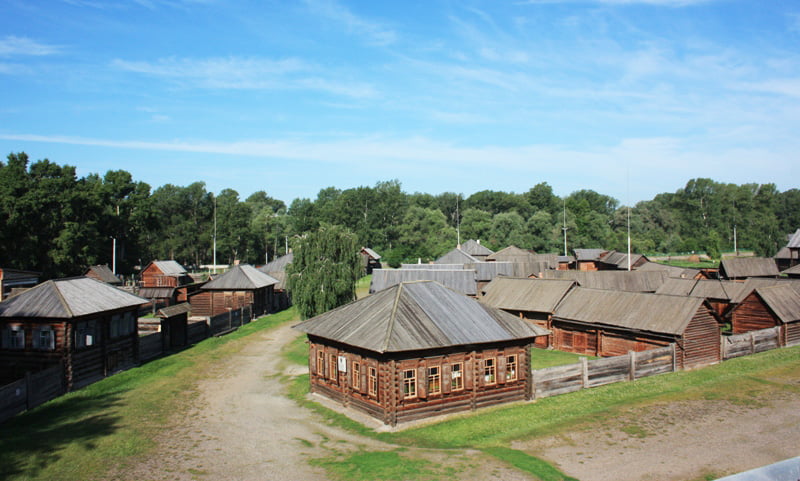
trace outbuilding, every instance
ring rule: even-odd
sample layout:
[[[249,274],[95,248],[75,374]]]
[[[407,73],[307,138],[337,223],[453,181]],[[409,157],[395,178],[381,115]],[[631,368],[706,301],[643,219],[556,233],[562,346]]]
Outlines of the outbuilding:
[[[800,344],[800,284],[792,282],[785,282],[778,285],[759,287],[750,292],[731,312],[730,318],[733,335],[758,330],[771,328],[781,326],[781,345],[787,346]]]
[[[277,284],[277,280],[249,265],[238,265],[203,285],[199,291],[189,296],[189,300],[193,316],[214,316],[247,307],[252,308],[252,316],[258,316],[269,312],[272,305],[273,286]]]
[[[27,371],[35,372],[60,363],[64,366],[66,390],[70,390],[84,386],[120,370],[133,366],[139,362],[137,323],[137,310],[146,300],[99,281],[85,277],[77,277],[47,281],[0,303],[0,329],[2,336],[0,347],[0,378],[7,380],[22,377]]]
[[[364,412],[390,425],[445,413],[469,410],[511,401],[532,399],[530,368],[531,347],[536,338],[550,333],[503,311],[487,306],[432,281],[419,281],[399,284],[296,325],[295,329],[307,333],[309,342],[310,391],[341,402],[345,406]]]

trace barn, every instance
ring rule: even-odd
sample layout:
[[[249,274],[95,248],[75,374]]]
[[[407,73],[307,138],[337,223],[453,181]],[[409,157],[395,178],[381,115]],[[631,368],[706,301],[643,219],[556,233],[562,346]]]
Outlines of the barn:
[[[795,345],[800,344],[800,283],[785,282],[777,285],[756,288],[752,291],[731,311],[730,317],[733,334],[737,334],[781,326],[781,345]]]
[[[500,277],[492,281],[486,288],[485,295],[480,299],[484,304],[503,310],[538,326],[549,330],[551,326],[551,317],[557,306],[570,290],[578,284],[574,281],[568,280],[559,280]],[[547,348],[551,345],[551,336],[541,336],[536,339],[536,347]]]
[[[372,249],[367,247],[363,247],[360,251],[360,255],[365,275],[371,275],[374,269],[380,269],[382,266],[380,261],[381,257],[379,254]]]
[[[296,325],[295,329],[307,333],[309,342],[310,392],[321,394],[391,425],[446,413],[469,410],[506,402],[531,399],[530,354],[534,339],[549,332],[500,310],[489,307],[432,281],[419,281],[399,284]]]
[[[678,365],[682,368],[691,368],[720,362],[720,329],[709,305],[704,299],[633,292],[608,291],[578,287],[572,290],[557,307],[552,317],[553,347],[559,350],[603,357],[621,355],[634,351],[642,351],[676,343]]]
[[[121,279],[113,273],[113,271],[106,265],[96,265],[88,268],[84,275],[84,276],[98,280],[114,286],[118,286],[122,285]]]
[[[25,372],[41,370],[62,362],[65,369],[65,385],[68,391],[78,388],[138,363],[137,310],[146,300],[99,281],[85,277],[49,280],[0,303],[0,329],[2,333],[0,352],[1,379],[7,380],[24,376]]]
[[[273,286],[277,284],[277,280],[249,265],[238,265],[203,285],[196,293],[190,294],[189,299],[193,316],[214,316],[250,306],[254,317],[270,312],[273,305]]]
[[[580,286],[589,288],[619,291],[655,293],[668,278],[667,273],[662,271],[615,271],[611,270],[597,271],[544,271],[539,278],[547,279],[576,280]]]
[[[780,274],[774,259],[770,258],[752,257],[734,257],[722,259],[720,263],[719,276],[724,279],[740,281],[750,278],[777,278]]]

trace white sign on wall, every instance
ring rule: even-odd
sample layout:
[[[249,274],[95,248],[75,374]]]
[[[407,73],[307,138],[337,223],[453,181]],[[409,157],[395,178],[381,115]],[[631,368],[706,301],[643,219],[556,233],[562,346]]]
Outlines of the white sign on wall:
[[[347,371],[347,360],[345,356],[338,356],[338,371],[341,372],[346,373]]]

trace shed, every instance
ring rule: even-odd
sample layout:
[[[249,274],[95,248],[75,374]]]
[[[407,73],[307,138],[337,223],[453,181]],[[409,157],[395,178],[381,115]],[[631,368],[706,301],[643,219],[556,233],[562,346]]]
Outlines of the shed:
[[[33,287],[39,283],[40,272],[29,271],[16,269],[4,268],[0,268],[0,301],[10,296],[13,289],[23,289]]]
[[[500,277],[492,281],[486,288],[486,294],[482,297],[481,302],[492,307],[498,308],[545,329],[551,329],[551,317],[557,306],[570,290],[578,284],[574,281]],[[551,343],[550,336],[541,336],[536,339],[536,346],[542,348],[550,347]]]
[[[800,264],[789,268],[782,271],[781,274],[791,278],[800,278]]]
[[[533,394],[530,372],[531,347],[535,338],[548,332],[500,310],[489,307],[453,291],[435,281],[402,283],[323,314],[295,326],[299,330],[308,334],[311,391],[341,402],[345,406],[364,412],[390,425],[446,413],[469,410],[511,401],[531,399]]]
[[[96,265],[88,268],[84,275],[85,276],[112,285],[117,286],[122,285],[121,279],[113,273],[111,269],[106,265]]]
[[[64,383],[67,390],[75,389],[138,363],[137,310],[146,300],[99,281],[85,277],[78,277],[47,281],[0,303],[0,329],[3,333],[0,348],[0,363],[3,380],[22,377],[27,372],[40,370],[61,363],[65,373]]]
[[[460,246],[460,249],[464,252],[481,261],[485,261],[487,256],[491,256],[494,252],[486,247],[479,242],[481,241],[472,239],[467,241]]]
[[[781,344],[785,346],[800,344],[800,285],[796,283],[784,283],[779,285],[758,287],[748,294],[731,312],[730,317],[733,334],[737,334],[780,326],[781,330]]]
[[[639,266],[636,270],[639,272],[658,271],[662,271],[667,273],[668,277],[672,278],[687,279],[696,279],[707,278],[700,269],[686,268],[657,263],[648,261]]]
[[[381,269],[381,261],[380,263],[381,256],[372,249],[367,247],[362,247],[360,254],[362,260],[362,264],[364,267],[364,271],[366,275],[370,275],[374,269]]]
[[[140,273],[140,287],[177,287],[194,283],[193,279],[188,274],[185,268],[177,262],[173,260],[154,260],[145,266]]]
[[[188,345],[188,318],[191,311],[191,305],[187,302],[163,308],[157,311],[156,315],[161,321],[161,326],[160,330],[162,337],[162,351],[167,351],[181,348]]]
[[[623,355],[630,351],[642,351],[676,343],[677,364],[682,368],[691,368],[720,362],[720,328],[712,314],[711,309],[704,299],[633,292],[616,292],[578,287],[573,289],[557,307],[552,317],[553,347],[565,351],[600,356],[610,356]]]
[[[580,271],[594,271],[599,269],[598,265],[600,257],[608,251],[604,249],[590,248],[577,248],[572,250],[576,261],[576,269]]]
[[[478,259],[468,254],[457,248],[450,251],[434,261],[435,264],[457,264],[461,265],[473,263],[478,262]]]
[[[419,281],[435,281],[461,294],[476,297],[478,293],[477,288],[476,274],[475,270],[469,269],[452,270],[446,269],[382,269],[374,271],[371,281],[369,292],[372,294],[397,285],[404,282]]]
[[[189,296],[189,300],[193,316],[213,316],[250,306],[253,316],[258,316],[269,312],[272,305],[273,286],[279,283],[276,279],[250,265],[244,264],[235,266],[226,272],[202,286],[199,291]]]
[[[731,304],[735,305],[739,304],[751,293],[757,288],[762,287],[766,287],[782,285],[786,284],[793,285],[796,289],[800,289],[800,281],[790,278],[750,278],[741,283],[741,288],[731,300]]]
[[[613,250],[603,253],[598,259],[597,265],[600,270],[627,270],[629,257],[627,253],[620,252]],[[641,254],[632,253],[630,256],[630,269],[636,269],[649,262],[648,258]]]
[[[721,278],[725,279],[742,281],[748,278],[758,277],[767,278],[777,278],[780,274],[773,258],[749,257],[733,257],[731,258],[725,258],[721,260],[719,273]]]
[[[275,312],[283,310],[291,306],[291,297],[288,290],[286,270],[288,266],[293,260],[293,252],[277,258],[261,267],[257,269],[278,281],[273,287],[273,305],[271,311]]]

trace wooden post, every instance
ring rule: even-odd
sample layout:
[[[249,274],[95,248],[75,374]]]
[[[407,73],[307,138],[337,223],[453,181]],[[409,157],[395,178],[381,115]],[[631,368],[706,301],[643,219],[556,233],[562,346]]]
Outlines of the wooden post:
[[[582,384],[583,388],[588,388],[589,386],[588,365],[588,361],[586,357],[580,357],[581,366],[582,370]]]
[[[636,351],[628,351],[629,361],[629,380],[633,382],[636,378]]]
[[[677,348],[676,343],[671,343],[672,359],[672,372],[676,372],[677,370]]]
[[[25,409],[27,410],[31,409],[31,394],[32,390],[31,373],[30,371],[26,371],[25,376]]]
[[[749,334],[750,342],[751,354],[754,354],[755,352],[755,333],[754,331],[750,331]]]

